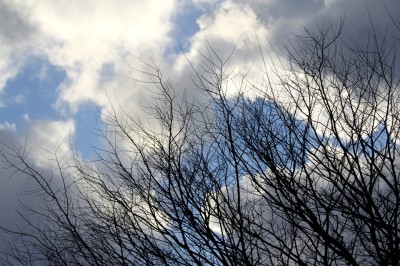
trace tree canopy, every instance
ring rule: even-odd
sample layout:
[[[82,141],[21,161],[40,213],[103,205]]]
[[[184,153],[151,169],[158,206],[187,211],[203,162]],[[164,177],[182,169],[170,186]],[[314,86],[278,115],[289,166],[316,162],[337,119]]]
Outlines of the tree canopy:
[[[2,155],[11,167],[35,181],[37,196],[44,199],[42,208],[30,208],[27,203],[22,211],[27,226],[20,230],[2,229],[15,236],[2,263],[28,265],[38,263],[42,265],[352,265],[400,265],[400,93],[395,44],[374,32],[364,46],[341,39],[341,28],[326,27],[315,32],[307,31],[283,51],[275,52],[260,46],[260,53],[265,65],[257,66],[263,79],[253,80],[243,72],[231,70],[231,57],[221,58],[208,43],[201,65],[192,65],[193,85],[205,95],[202,100],[196,101],[176,92],[172,79],[165,78],[155,63],[147,64],[147,85],[156,88],[153,104],[146,107],[151,123],[145,123],[116,108],[103,114],[107,126],[98,131],[106,144],[96,150],[98,157],[94,162],[81,161],[77,153],[63,159],[55,153],[54,172],[43,171],[26,160],[26,150],[23,145],[3,144]]]

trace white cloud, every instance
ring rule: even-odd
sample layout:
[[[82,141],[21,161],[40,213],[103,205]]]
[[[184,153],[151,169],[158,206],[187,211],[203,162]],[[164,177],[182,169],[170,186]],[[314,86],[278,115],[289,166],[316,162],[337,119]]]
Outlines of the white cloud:
[[[236,50],[231,62],[232,70],[237,74],[251,69],[249,80],[256,82],[262,82],[261,74],[258,68],[262,65],[257,38],[263,41],[267,39],[274,45],[285,43],[304,26],[338,23],[341,16],[346,13],[346,33],[356,39],[365,35],[370,27],[364,1],[324,0],[293,0],[289,1],[269,0],[230,0],[226,1],[212,0],[192,0],[193,4],[205,12],[197,21],[200,31],[189,38],[191,43],[189,50],[185,56],[181,54],[175,55],[165,55],[166,51],[176,40],[171,40],[169,34],[173,28],[172,17],[184,7],[191,5],[181,4],[186,0],[120,0],[116,1],[96,0],[84,0],[77,2],[65,0],[0,0],[0,92],[6,85],[7,81],[16,76],[29,56],[43,56],[49,63],[66,71],[67,79],[62,82],[57,91],[59,97],[55,107],[69,117],[69,111],[75,112],[83,102],[93,101],[109,110],[110,106],[105,91],[109,93],[111,103],[120,104],[130,116],[144,118],[144,114],[140,110],[140,104],[145,104],[149,99],[143,85],[131,80],[130,76],[139,79],[148,79],[137,71],[132,74],[131,65],[140,70],[146,69],[138,58],[148,61],[150,55],[166,76],[171,75],[175,82],[177,93],[186,88],[188,97],[200,95],[191,81],[191,71],[187,59],[196,67],[201,63],[202,58],[199,51],[205,51],[205,37],[219,55],[226,58],[234,47]],[[52,121],[30,120],[29,114],[23,114],[26,125],[25,135],[30,149],[29,160],[40,166],[48,169],[53,161],[47,159],[53,156],[46,151],[55,152],[62,155],[70,153],[69,139],[75,132],[75,122],[71,119]],[[240,187],[249,207],[257,206],[259,195],[255,190],[249,178],[244,177],[240,183]],[[379,1],[368,1],[372,13],[379,9],[379,16],[372,16],[379,25],[378,29],[385,28],[384,9]],[[0,136],[7,141],[16,133],[16,124],[7,121],[0,123],[0,134],[7,134],[7,138]],[[241,75],[231,80],[227,89],[231,93],[237,92]],[[398,17],[394,5],[395,1],[387,1],[388,7],[394,17]],[[103,69],[106,64],[112,64],[108,79],[103,78]],[[38,78],[46,79],[47,71],[45,66],[38,71]],[[223,231],[215,218],[212,228],[217,231]],[[2,181],[0,188],[8,187],[6,181]],[[226,187],[226,193],[234,193],[231,187]],[[23,100],[23,97],[16,96],[15,101]],[[340,155],[340,150],[331,150],[336,154]],[[0,213],[9,205],[0,207]],[[4,104],[0,97],[0,108]]]
[[[194,5],[198,8],[203,8],[215,6],[218,3],[222,1],[218,0],[191,0],[191,1],[193,4]]]
[[[14,102],[16,103],[20,103],[25,101],[26,99],[26,97],[24,95],[20,94],[16,95],[14,98]]]
[[[16,76],[23,65],[27,53],[33,51],[29,49],[32,42],[34,42],[36,38],[36,27],[29,19],[30,16],[25,4],[19,7],[17,7],[13,1],[0,1],[0,41],[2,45],[0,47],[0,91],[4,89],[8,80]]]
[[[259,85],[264,81],[260,69],[262,64],[257,37],[262,41],[266,38],[274,43],[278,40],[291,38],[300,25],[309,25],[316,19],[321,19],[332,10],[339,10],[343,5],[343,1],[329,1],[329,5],[321,1],[302,0],[304,8],[294,8],[291,2],[249,0],[245,1],[236,1],[192,0],[193,4],[199,6],[213,6],[213,9],[204,9],[204,14],[197,20],[200,30],[190,38],[191,45],[186,55],[177,54],[174,61],[169,60],[171,55],[165,55],[165,51],[172,44],[169,34],[173,27],[171,18],[185,6],[180,0],[155,1],[134,1],[122,0],[118,2],[88,0],[75,4],[65,0],[61,1],[40,0],[30,1],[15,0],[2,2],[4,17],[16,16],[16,20],[3,25],[0,34],[6,45],[0,48],[0,70],[2,74],[0,81],[0,88],[4,87],[7,80],[17,74],[27,56],[35,55],[43,56],[52,64],[66,71],[67,77],[58,88],[59,97],[54,106],[68,117],[70,111],[75,112],[80,104],[91,101],[106,107],[110,107],[105,91],[107,90],[113,104],[119,103],[132,116],[143,116],[139,105],[148,102],[147,92],[143,85],[131,80],[129,76],[140,79],[147,79],[137,71],[132,74],[131,65],[140,70],[146,69],[136,58],[142,58],[147,62],[150,54],[166,75],[171,74],[174,79],[177,90],[187,89],[187,95],[200,95],[190,79],[190,69],[187,59],[197,68],[203,59],[199,51],[205,52],[206,38],[219,56],[226,58],[235,47],[235,54],[231,61],[232,78],[226,88],[229,93],[233,93],[245,86],[250,86],[247,82],[241,83],[242,75],[251,69],[247,79]],[[113,64],[107,78],[103,78],[105,65]],[[45,78],[47,74],[46,67],[39,70],[39,78]],[[359,16],[354,7],[361,7],[353,1],[349,8]],[[15,100],[24,100],[18,96]],[[13,33],[9,28],[15,28]]]
[[[229,63],[227,73],[230,73],[230,80],[227,89],[227,93],[233,93],[249,84],[241,84],[243,76],[246,73],[248,80],[258,80],[261,74],[255,66],[259,65],[261,61],[259,50],[259,44],[257,38],[263,39],[266,34],[269,34],[269,30],[261,22],[252,8],[247,5],[236,3],[233,1],[225,1],[218,6],[218,8],[209,13],[203,14],[198,20],[200,31],[191,37],[191,43],[189,51],[184,55],[178,55],[174,65],[174,72],[173,76],[182,87],[194,87],[189,78],[192,71],[188,61],[196,68],[206,61],[203,55],[208,55],[207,41],[219,57],[223,60],[227,59],[234,50],[234,54]],[[188,95],[193,94],[197,97],[196,92],[188,92]],[[192,90],[198,90],[197,88]]]
[[[2,49],[0,48],[0,73],[2,73],[2,75],[0,77],[0,91],[3,90],[6,85],[8,80],[14,77],[18,72],[18,67],[14,66],[13,67],[10,63],[11,60],[8,57],[8,52],[1,51]]]
[[[172,26],[170,19],[173,12],[174,1],[122,1],[117,4],[113,1],[95,1],[91,0],[73,4],[69,1],[40,1],[32,11],[35,15],[35,21],[41,28],[42,34],[47,37],[41,48],[48,57],[51,63],[64,68],[67,72],[68,80],[60,88],[60,100],[58,105],[60,108],[64,102],[75,111],[79,104],[88,100],[94,101],[101,104],[105,104],[104,89],[109,85],[101,83],[101,70],[103,65],[110,62],[118,66],[128,65],[131,60],[144,54],[162,52],[170,42],[168,34]]]
[[[256,35],[256,33],[261,33],[262,26],[259,22],[256,15],[253,10],[246,6],[242,6],[229,1],[222,3],[218,11],[211,15],[203,15],[198,21],[199,26],[207,38],[216,39],[221,39],[235,46],[239,49],[249,48],[248,45],[252,46]],[[199,34],[197,37],[204,40],[204,37]]]
[[[0,123],[0,130],[4,131],[5,130],[10,131],[14,131],[16,130],[16,126],[15,123],[11,123],[7,121]]]
[[[116,85],[129,87],[129,79],[121,78],[128,72],[127,68],[139,57],[154,56],[159,61],[167,61],[163,54],[173,41],[168,35],[173,28],[172,17],[178,12],[182,12],[182,7],[191,7],[178,0],[153,1],[103,1],[87,0],[76,3],[69,1],[34,0],[28,1],[10,0],[2,2],[3,18],[12,17],[16,19],[3,21],[0,36],[7,43],[1,48],[0,70],[2,74],[0,81],[0,88],[4,88],[6,81],[16,75],[23,63],[23,58],[32,54],[44,56],[51,63],[65,70],[68,78],[59,88],[59,100],[55,106],[62,111],[76,111],[79,105],[87,101],[94,101],[100,104],[107,104],[104,89],[121,89]],[[226,1],[210,0],[192,0],[193,5],[214,7],[202,9],[205,13],[198,21],[201,31],[193,36],[191,49],[188,53],[189,61],[199,59],[197,49],[204,47],[204,36],[208,39],[218,53],[227,55],[236,46],[236,64],[247,69],[254,60],[259,58],[256,36],[262,39],[266,37],[274,43],[291,38],[303,25],[308,26],[323,19],[336,23],[344,11],[355,13],[357,16],[346,16],[351,20],[364,21],[350,24],[357,25],[357,32],[366,32],[359,29],[366,19],[360,19],[360,11],[366,4],[355,1],[336,1],[308,0],[290,1],[230,0]],[[103,80],[101,70],[104,64],[113,63],[115,67],[114,80]],[[187,66],[186,59],[180,56],[172,68],[185,75],[183,68]],[[375,2],[367,1],[373,11],[377,10]],[[393,5],[394,1],[388,1],[388,5]],[[381,17],[375,19],[380,23]]]
[[[44,80],[48,78],[48,66],[44,64],[43,64],[39,70],[36,77],[40,80]]]
[[[54,162],[54,151],[60,156],[70,156],[70,137],[72,138],[75,132],[75,125],[73,120],[59,121],[44,121],[26,120],[26,127],[25,133],[27,145],[31,151],[28,158],[40,167],[44,167],[46,168]]]
[[[22,62],[24,57],[35,55],[46,57],[50,63],[57,66],[66,71],[68,79],[59,87],[59,100],[56,106],[62,111],[69,110],[76,111],[82,102],[93,101],[102,104],[106,103],[104,90],[108,85],[101,80],[101,69],[104,64],[111,62],[120,68],[128,64],[135,58],[152,53],[162,53],[170,44],[169,33],[172,28],[171,17],[174,13],[175,0],[157,1],[132,1],[122,0],[117,3],[113,1],[98,1],[90,0],[73,3],[69,1],[56,1],[39,0],[35,1],[7,1],[5,5],[10,11],[6,14],[14,14],[18,17],[16,33],[12,35],[7,33],[13,30],[0,32],[3,36],[9,40],[9,45],[1,50],[0,70],[2,74],[0,85],[3,89],[7,80],[17,74],[21,63],[15,65],[15,62]],[[16,47],[15,42],[25,31],[34,35],[28,42],[24,41]],[[22,60],[16,60],[16,55],[20,56]],[[42,70],[40,74],[46,74]]]

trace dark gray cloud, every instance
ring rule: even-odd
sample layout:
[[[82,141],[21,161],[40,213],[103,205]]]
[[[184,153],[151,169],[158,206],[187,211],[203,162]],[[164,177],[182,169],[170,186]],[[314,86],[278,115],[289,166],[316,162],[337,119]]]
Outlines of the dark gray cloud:
[[[0,128],[0,226],[12,230],[18,227],[20,231],[26,224],[17,211],[18,210],[27,215],[31,212],[24,210],[22,203],[31,209],[40,210],[44,203],[44,198],[40,191],[38,183],[30,176],[17,171],[13,165],[23,169],[25,168],[18,156],[21,155],[25,162],[39,171],[46,177],[54,176],[51,182],[55,187],[60,184],[61,180],[56,170],[55,157],[55,151],[61,159],[70,160],[65,155],[69,154],[69,144],[55,137],[68,134],[73,126],[71,121],[40,121],[26,120],[24,129],[17,131],[11,126]],[[0,252],[4,250],[6,246],[4,241],[10,240],[11,236],[0,230]],[[38,215],[30,215],[29,220],[35,219],[39,217]]]
[[[313,30],[319,27],[332,25],[338,27],[343,20],[344,26],[342,37],[347,40],[351,39],[356,42],[365,42],[371,32],[372,24],[378,34],[388,32],[388,37],[400,37],[400,33],[394,24],[390,16],[397,19],[400,15],[400,1],[390,0],[379,1],[369,0],[365,1],[353,0],[300,0],[266,1],[256,0],[244,1],[239,1],[251,6],[260,21],[268,28],[272,28],[272,35],[268,36],[272,43],[279,46],[288,42],[288,40],[293,39],[295,34],[301,34],[305,28]]]
[[[377,1],[373,0],[364,1],[358,0],[275,0],[271,1],[259,0],[237,0],[236,2],[252,9],[260,22],[268,31],[268,37],[272,44],[279,46],[285,44],[297,34],[302,34],[304,27],[312,30],[323,25],[339,25],[341,20],[344,19],[343,39],[364,42],[368,40],[368,36],[371,32],[371,21],[378,34],[384,34],[387,30],[389,39],[396,42],[400,36],[400,32],[391,21],[390,15],[396,19],[400,17],[400,1],[390,0]],[[0,226],[14,226],[20,219],[15,209],[19,205],[17,195],[22,195],[23,199],[31,196],[25,192],[32,188],[33,184],[23,176],[13,175],[14,170],[5,167],[4,163],[0,161]],[[4,0],[0,0],[0,42],[9,46],[27,42],[39,32],[37,26],[31,22],[27,13],[17,9]],[[181,71],[181,75],[177,79],[176,90],[186,90],[188,98],[192,98],[200,101],[204,98],[200,91],[193,88],[192,77],[192,70],[188,68]],[[237,49],[237,56],[244,61],[251,61],[255,56],[259,56],[258,49],[248,50],[244,49]],[[21,139],[14,131],[0,130],[0,142],[8,143]],[[212,44],[229,54],[234,46],[229,41],[221,39],[213,40]],[[115,65],[101,64],[102,77],[108,81],[110,73],[116,71]],[[136,99],[126,99],[130,104],[140,102],[142,91],[134,95]],[[77,46],[71,46],[71,56]],[[36,205],[34,198],[30,199],[30,203]],[[0,238],[0,248],[2,248],[2,243]],[[200,63],[194,61],[195,65]]]
[[[27,17],[24,17],[22,10],[16,10],[9,2],[1,1],[0,2],[0,40],[9,44],[17,45],[21,42],[25,42],[27,41],[38,32],[36,26],[32,23],[31,23]]]
[[[238,1],[245,5],[250,5],[262,22],[267,23],[273,23],[277,20],[290,20],[296,18],[308,18],[321,10],[326,6],[323,0],[274,0],[272,1],[254,0],[247,1],[245,0]]]
[[[0,226],[11,229],[15,229],[16,226],[21,226],[21,222],[22,220],[16,209],[21,207],[20,200],[25,200],[29,199],[29,202],[34,202],[28,192],[29,192],[31,185],[29,180],[20,175],[16,174],[15,169],[9,167],[9,164],[5,161],[3,157],[0,157],[0,218]],[[11,145],[18,144],[18,140],[15,132],[6,129],[4,130],[0,130],[0,144],[2,149],[4,145]],[[10,236],[0,231],[0,252],[4,251],[5,245],[4,241],[10,240]],[[7,150],[3,148],[3,152],[7,152]],[[11,155],[9,159],[13,160]]]
[[[398,18],[400,14],[400,1],[386,0],[388,1],[374,1],[340,0],[334,2],[328,7],[323,10],[312,20],[308,22],[305,26],[310,27],[323,24],[329,24],[338,25],[343,18],[344,26],[342,38],[346,39],[350,39],[356,42],[365,42],[372,33],[372,27],[374,28],[377,34],[381,37],[387,32],[389,38],[396,36],[400,37],[400,33],[390,17]]]
[[[395,38],[400,36],[400,32],[390,17],[396,18],[400,17],[400,1],[388,0],[383,1],[335,0],[233,0],[231,1],[221,1],[200,18],[199,22],[203,27],[204,32],[197,34],[193,40],[192,54],[188,51],[188,59],[196,69],[205,59],[195,51],[197,49],[207,54],[205,37],[219,56],[227,57],[234,48],[236,48],[230,64],[245,69],[246,63],[254,61],[253,70],[258,67],[257,62],[260,56],[259,48],[253,39],[257,35],[263,45],[269,46],[269,41],[278,52],[291,41],[295,47],[297,35],[305,35],[305,29],[316,33],[320,28],[332,26],[338,28],[344,23],[341,39],[349,44],[356,43],[362,45],[371,40],[373,27],[381,40],[386,31],[389,44],[400,40]],[[173,75],[177,90],[187,89],[186,95],[195,99],[202,99],[199,89],[194,87],[190,78],[194,73],[187,63],[185,68],[179,69],[180,75]],[[256,14],[256,23],[249,23]],[[234,20],[226,19],[227,16],[235,16]],[[242,31],[242,26],[247,28]],[[236,20],[241,22],[235,24]]]

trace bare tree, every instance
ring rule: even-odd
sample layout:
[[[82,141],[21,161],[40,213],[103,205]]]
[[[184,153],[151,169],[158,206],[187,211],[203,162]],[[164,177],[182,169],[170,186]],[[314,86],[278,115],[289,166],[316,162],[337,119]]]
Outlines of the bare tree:
[[[75,155],[72,160],[55,157],[56,173],[50,174],[32,166],[26,158],[24,146],[3,145],[2,157],[11,167],[33,179],[37,185],[37,194],[45,200],[42,209],[28,208],[20,213],[35,215],[36,219],[26,218],[27,227],[20,230],[3,229],[16,237],[2,262],[9,263],[52,265],[350,265],[400,265],[400,170],[399,166],[400,104],[399,78],[397,70],[396,46],[390,46],[387,38],[374,34],[366,45],[349,44],[340,38],[340,30],[329,27],[315,33],[308,31],[279,55],[282,63],[264,64],[263,81],[257,83],[233,74],[228,65],[230,58],[223,59],[208,45],[201,65],[193,68],[193,84],[206,95],[207,100],[199,103],[177,94],[171,80],[165,79],[156,64],[148,64],[147,82],[157,88],[154,105],[148,107],[152,125],[145,124],[115,109],[105,114],[107,127],[98,132],[108,145],[97,150],[98,160],[85,163]],[[266,61],[269,57],[269,52],[260,48],[260,54]],[[236,86],[237,94],[227,94],[233,82]]]

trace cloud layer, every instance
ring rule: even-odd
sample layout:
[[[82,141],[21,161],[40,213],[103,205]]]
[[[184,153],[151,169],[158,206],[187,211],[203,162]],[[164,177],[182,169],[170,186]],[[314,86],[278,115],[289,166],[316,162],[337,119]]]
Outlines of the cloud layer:
[[[371,34],[372,24],[377,34],[387,36],[389,42],[398,41],[400,34],[390,17],[399,18],[400,2],[393,0],[382,1],[336,0],[225,0],[162,0],[133,1],[129,0],[110,1],[82,0],[77,5],[65,0],[58,1],[46,0],[0,0],[0,108],[9,108],[8,103],[4,98],[5,91],[14,91],[21,101],[14,101],[17,105],[30,100],[19,88],[10,86],[32,58],[40,58],[46,63],[31,76],[45,80],[49,69],[56,69],[65,74],[62,81],[50,89],[53,96],[48,104],[57,116],[29,119],[36,112],[18,114],[25,117],[23,124],[19,125],[8,117],[0,117],[0,140],[4,142],[27,140],[27,145],[33,150],[29,160],[42,166],[46,165],[42,151],[60,149],[65,153],[70,150],[63,140],[76,133],[76,115],[83,106],[91,102],[106,111],[111,109],[110,103],[119,104],[133,116],[144,117],[145,113],[141,109],[140,104],[152,103],[147,90],[137,80],[148,79],[139,71],[148,69],[142,61],[156,63],[167,77],[171,75],[177,92],[186,91],[187,95],[199,98],[201,94],[192,82],[190,62],[196,69],[204,59],[201,53],[206,51],[209,43],[221,58],[227,58],[235,49],[231,67],[239,74],[248,72],[252,80],[259,81],[261,72],[260,46],[272,44],[278,51],[305,28],[313,30],[324,25],[338,26],[344,20],[343,38],[349,41],[365,42]],[[22,189],[24,183],[17,182],[12,184],[7,177],[11,172],[3,170],[0,187],[7,188],[0,211],[10,212],[12,203],[18,201],[9,193]],[[192,18],[176,19],[186,11],[198,17]],[[190,36],[184,36],[184,28],[199,29]],[[186,43],[184,53],[178,49],[180,39]],[[29,97],[45,97],[36,90]],[[233,93],[238,88],[233,86],[226,89]],[[30,80],[24,80],[28,88]]]

